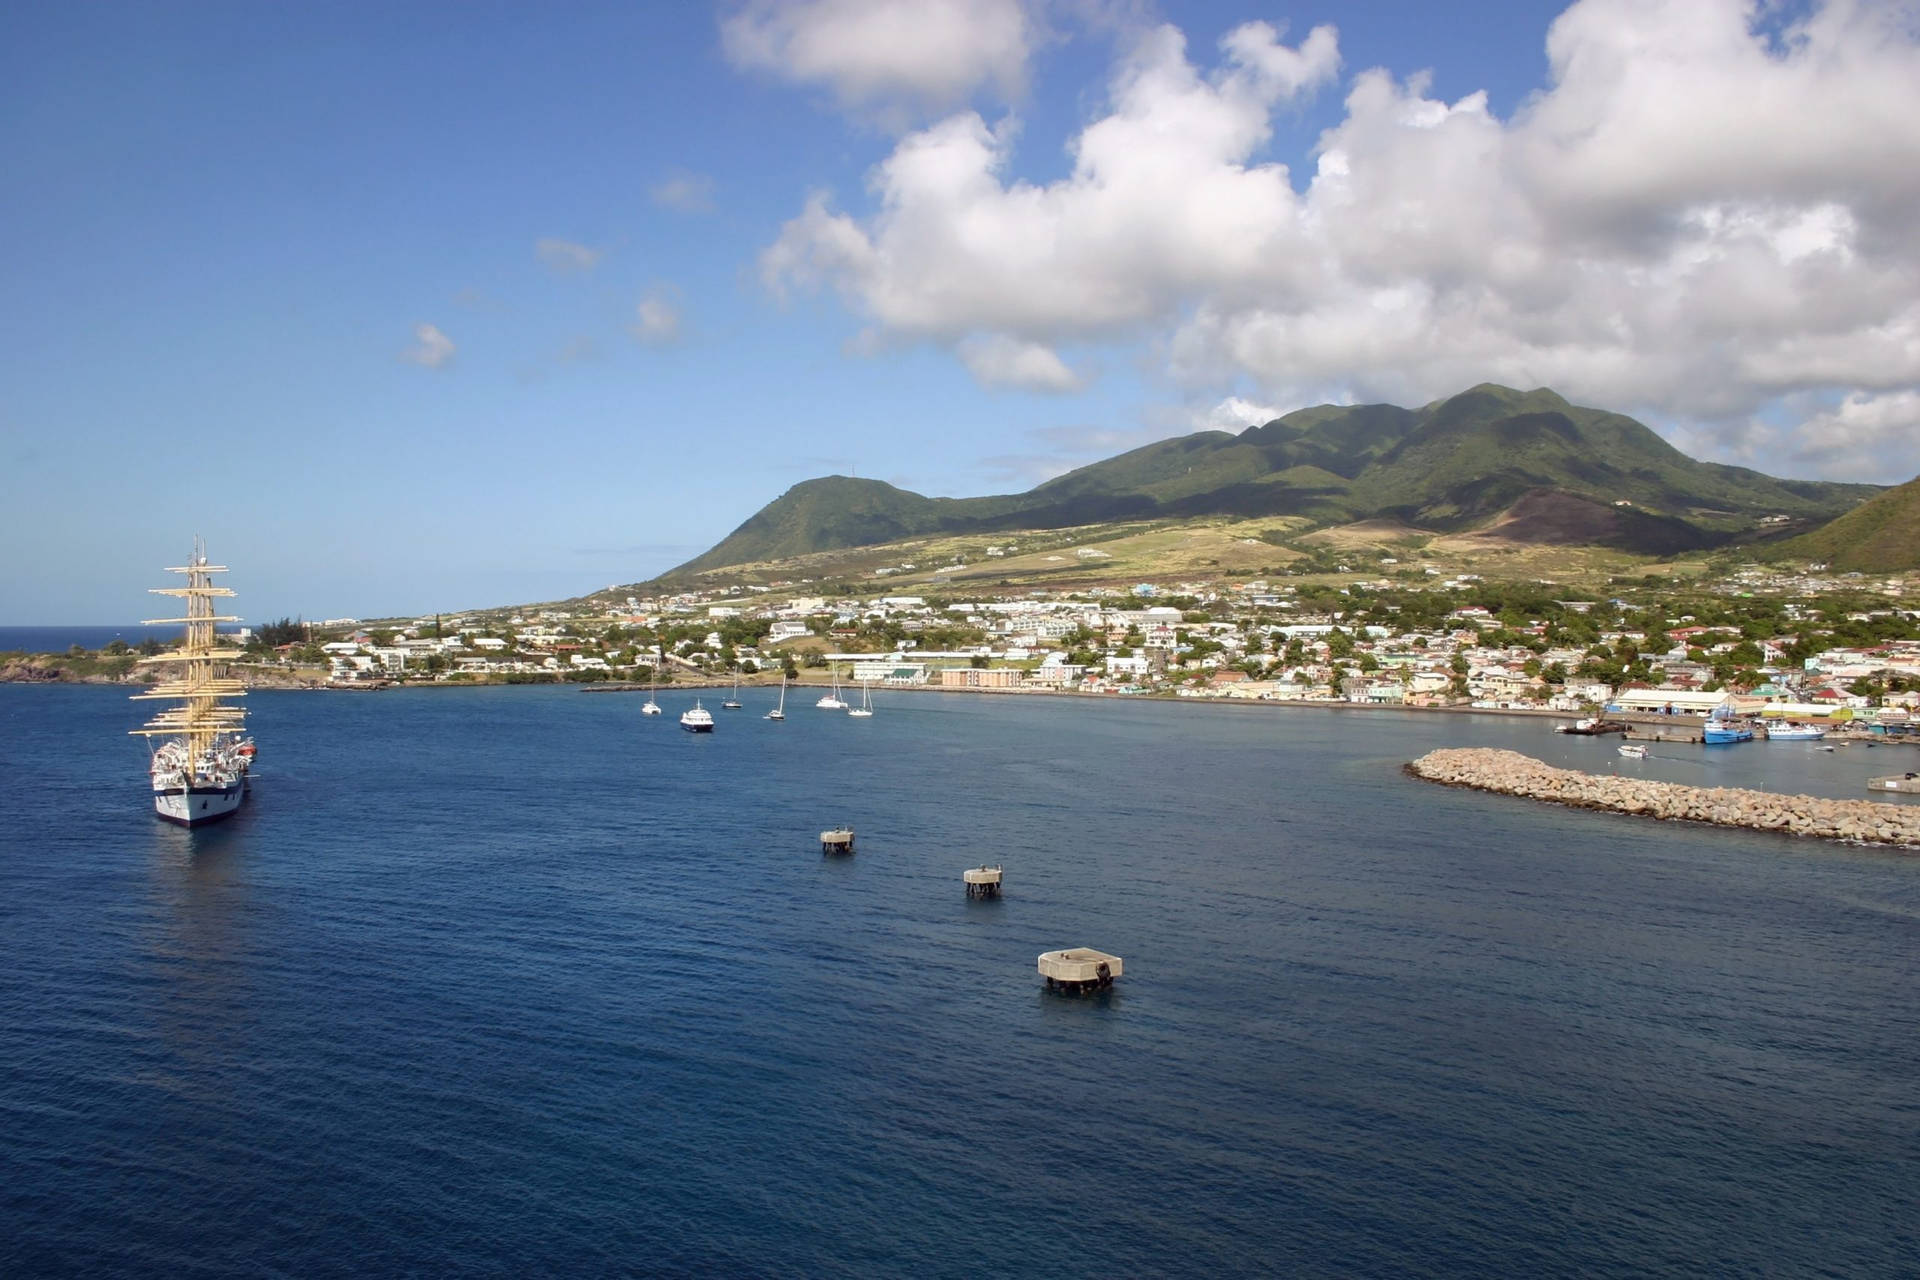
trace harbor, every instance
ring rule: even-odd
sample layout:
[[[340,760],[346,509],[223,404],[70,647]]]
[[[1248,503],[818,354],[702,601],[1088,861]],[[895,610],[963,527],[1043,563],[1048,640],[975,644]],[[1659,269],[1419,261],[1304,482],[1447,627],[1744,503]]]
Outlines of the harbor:
[[[1012,1274],[1257,1273],[1271,1256],[1338,1264],[1321,1228],[1390,1172],[1412,1189],[1403,1230],[1362,1258],[1381,1273],[1430,1270],[1464,1215],[1487,1214],[1496,1242],[1456,1241],[1445,1262],[1520,1275],[1591,1223],[1658,1265],[1672,1239],[1742,1270],[1816,1270],[1839,1242],[1863,1272],[1891,1273],[1895,1256],[1858,1217],[1898,1215],[1917,1170],[1873,1097],[1905,1068],[1912,858],[1695,824],[1606,818],[1400,778],[1399,762],[1460,742],[1514,748],[1583,770],[1607,769],[1621,739],[1561,736],[1539,719],[1399,713],[1305,716],[1150,702],[891,695],[864,726],[790,694],[784,726],[762,722],[778,691],[746,691],[714,735],[685,735],[674,720],[699,694],[661,691],[664,716],[562,687],[394,690],[373,699],[250,694],[265,765],[245,810],[196,833],[155,821],[140,800],[127,688],[5,685],[27,790],[74,800],[21,814],[3,899],[40,905],[16,918],[18,1017],[42,1051],[10,1059],[29,1098],[8,1140],[45,1158],[75,1202],[130,1186],[155,1213],[98,1227],[114,1258],[187,1255],[266,1161],[302,1188],[301,1210],[352,1220],[367,1256],[427,1274],[448,1252],[422,1245],[410,1189],[439,1177],[461,1226],[523,1242],[508,1258],[593,1271],[588,1253],[614,1237],[592,1204],[562,1217],[530,1189],[604,1187],[656,1253],[728,1271],[833,1267],[879,1214],[970,1266]],[[1623,1166],[1669,1168],[1679,1108],[1687,1137],[1745,1165],[1781,1158],[1775,1123],[1756,1125],[1751,1095],[1700,1097],[1690,1080],[1743,1069],[1782,1083],[1776,1111],[1823,1132],[1872,1119],[1865,1144],[1774,1165],[1770,1186],[1834,1224],[1818,1243],[1709,1176],[1600,1176],[1569,1128],[1603,1128]],[[1671,747],[1623,768],[1864,796],[1864,779],[1914,768],[1908,748]],[[1127,1202],[1148,1195],[1207,1244],[1136,1243],[1123,1202],[1054,1218],[1076,1168],[1112,1169]],[[216,1123],[227,1165],[157,1154],[131,1171],[111,1154],[161,1124]],[[1122,958],[1123,976],[1088,994],[1048,991],[1038,955],[1086,948]],[[1326,1147],[1311,1180],[1285,1178],[1263,1154],[1315,1141],[1330,1111],[1368,1118],[1360,1147]],[[943,1207],[970,1199],[1021,1231],[987,1243]],[[287,1274],[324,1273],[333,1254],[300,1236],[274,1255]],[[968,900],[963,872],[1003,863],[1001,898]],[[881,1243],[875,1269],[911,1271],[923,1250]],[[859,852],[821,857],[817,837],[847,821]],[[1596,1272],[1620,1256],[1612,1244],[1567,1256]],[[1672,939],[1653,967],[1622,936]],[[821,1203],[821,1188],[852,1185],[856,1201]],[[1170,860],[1169,832],[1205,833]],[[828,1240],[795,1234],[796,1205]],[[447,1164],[445,1149],[494,1153]]]

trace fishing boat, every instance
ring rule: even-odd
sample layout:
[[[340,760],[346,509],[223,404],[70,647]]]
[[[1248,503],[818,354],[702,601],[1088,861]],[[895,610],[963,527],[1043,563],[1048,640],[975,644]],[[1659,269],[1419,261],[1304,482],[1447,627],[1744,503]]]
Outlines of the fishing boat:
[[[228,569],[208,563],[203,543],[196,538],[192,557],[186,565],[166,570],[187,576],[186,586],[149,589],[155,594],[183,598],[185,617],[148,620],[145,625],[185,624],[184,641],[176,651],[142,659],[142,663],[172,668],[168,674],[133,699],[174,702],[131,734],[150,739],[149,778],[157,817],[191,828],[229,817],[245,802],[255,750],[253,739],[241,736],[246,710],[227,701],[245,695],[244,685],[225,672],[224,663],[242,656],[238,650],[219,648],[215,624],[239,621],[238,617],[215,614],[213,599],[233,596],[231,589],[213,585],[212,576]]]
[[[873,714],[870,697],[870,687],[863,681],[862,686],[862,705],[858,707],[849,707],[848,716],[863,718],[870,718]]]
[[[1792,722],[1781,723],[1767,726],[1766,735],[1768,741],[1817,741],[1823,739],[1825,735],[1824,729],[1815,725]]]
[[[1624,743],[1617,746],[1618,753],[1623,757],[1633,759],[1645,759],[1648,753],[1645,745],[1638,743]]]
[[[783,674],[778,705],[763,718],[770,720],[781,721],[785,720],[784,709],[784,697],[786,689],[786,679]]]
[[[700,701],[696,699],[695,706],[681,715],[680,724],[685,731],[696,733],[710,733],[714,731],[715,722],[711,713],[703,708]]]
[[[846,709],[848,705],[845,701],[841,699],[837,676],[837,666],[831,669],[831,691],[816,701],[816,707],[822,709]]]
[[[1703,728],[1702,742],[1709,745],[1727,744],[1752,741],[1754,737],[1754,731],[1748,724],[1720,716],[1707,718]]]

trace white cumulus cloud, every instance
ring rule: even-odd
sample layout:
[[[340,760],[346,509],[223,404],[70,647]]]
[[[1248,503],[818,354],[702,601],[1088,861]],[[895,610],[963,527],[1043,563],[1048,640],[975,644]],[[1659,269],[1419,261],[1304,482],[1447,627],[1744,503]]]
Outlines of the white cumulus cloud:
[[[1229,396],[1195,417],[1193,426],[1198,430],[1217,430],[1238,433],[1250,427],[1263,425],[1284,415],[1286,411],[1271,405],[1255,402],[1239,396]]]
[[[672,342],[680,336],[682,321],[681,308],[668,290],[656,289],[651,291],[637,304],[634,322],[629,329],[635,339],[645,344],[654,345]]]
[[[1343,117],[1320,137],[1309,174],[1264,158],[1276,113],[1338,81],[1341,58],[1334,30],[1318,27],[1294,45],[1266,23],[1247,23],[1222,40],[1210,67],[1196,62],[1176,28],[1152,30],[1118,57],[1104,106],[1073,141],[1071,171],[1048,183],[1010,177],[1016,130],[963,111],[899,139],[870,173],[871,206],[849,211],[817,193],[762,254],[762,275],[774,290],[834,288],[876,337],[948,343],[973,368],[980,333],[1007,345],[1149,341],[1169,376],[1196,398],[1247,385],[1263,405],[1384,399],[1413,404],[1491,379],[1624,409],[1734,452],[1761,442],[1756,462],[1779,468],[1842,465],[1824,446],[1900,417],[1883,408],[1920,389],[1920,99],[1920,6],[1912,0],[1815,0],[1799,15],[1756,0],[1578,0],[1547,33],[1550,82],[1509,119],[1493,113],[1483,93],[1440,101],[1424,79],[1365,68],[1346,81]],[[1755,437],[1750,424],[1798,413],[1797,426]]]
[[[535,250],[536,257],[551,270],[560,273],[588,272],[595,268],[603,257],[603,252],[585,245],[557,238],[545,237],[536,241]]]
[[[1003,99],[1017,95],[1025,84],[1027,64],[1041,31],[1025,0],[748,0],[721,22],[722,49],[735,67],[830,91],[843,107],[877,112],[894,123],[915,111],[953,107],[988,85]]]
[[[676,171],[652,186],[649,193],[654,203],[660,207],[683,213],[702,213],[711,211],[714,206],[714,182],[710,176],[686,171]]]
[[[1802,430],[1793,436],[1793,450],[1822,473],[1836,478],[1881,481],[1920,475],[1920,390],[1902,390],[1884,393],[1858,392],[1845,396],[1837,405],[1811,414]]]
[[[957,352],[973,376],[984,385],[1013,387],[1037,392],[1062,393],[1080,390],[1083,380],[1052,350],[1044,345],[999,334],[971,335],[958,343]]]
[[[456,355],[456,344],[435,325],[423,322],[414,328],[415,344],[403,351],[401,358],[428,368],[437,369],[447,366]]]

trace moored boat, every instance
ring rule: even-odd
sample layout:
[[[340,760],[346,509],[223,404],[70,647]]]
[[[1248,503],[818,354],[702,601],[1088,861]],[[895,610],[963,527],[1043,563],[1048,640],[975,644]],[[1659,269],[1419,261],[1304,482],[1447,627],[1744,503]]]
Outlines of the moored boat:
[[[655,696],[657,689],[657,680],[658,668],[664,656],[656,656],[655,662],[650,669],[649,694],[647,702],[642,706],[641,711],[642,715],[658,715],[663,714],[663,709],[656,703]]]
[[[197,538],[189,564],[167,570],[187,576],[186,586],[150,589],[155,593],[184,599],[185,617],[149,620],[145,625],[185,624],[185,637],[176,651],[143,659],[144,664],[173,666],[174,672],[133,697],[137,700],[162,700],[176,703],[130,733],[158,741],[150,756],[149,779],[157,817],[191,828],[229,817],[240,808],[248,792],[255,745],[241,733],[247,712],[227,700],[245,696],[244,686],[225,671],[225,663],[242,655],[237,650],[219,648],[215,624],[240,621],[237,617],[214,614],[213,599],[233,596],[231,589],[213,585],[211,575],[228,571],[208,562],[203,545]]]
[[[1751,741],[1755,738],[1753,729],[1746,724],[1730,720],[1721,720],[1709,719],[1703,728],[1703,742],[1709,745],[1728,744]]]
[[[831,691],[816,701],[816,707],[822,709],[846,709],[848,705],[845,701],[841,699],[837,676],[837,668],[833,668],[830,679],[832,683]]]
[[[1825,730],[1819,726],[1794,722],[1769,724],[1766,729],[1766,738],[1770,741],[1817,741],[1824,738]]]
[[[694,707],[683,713],[680,719],[681,727],[689,732],[700,733],[710,733],[714,731],[714,719],[711,713],[705,710],[697,698]]]

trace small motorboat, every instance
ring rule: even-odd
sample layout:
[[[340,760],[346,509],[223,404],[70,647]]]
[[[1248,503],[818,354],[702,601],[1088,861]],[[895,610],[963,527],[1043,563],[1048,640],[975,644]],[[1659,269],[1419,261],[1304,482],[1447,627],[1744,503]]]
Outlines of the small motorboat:
[[[1644,759],[1648,755],[1646,745],[1637,743],[1622,743],[1617,749],[1619,754],[1623,757],[1631,759]]]

